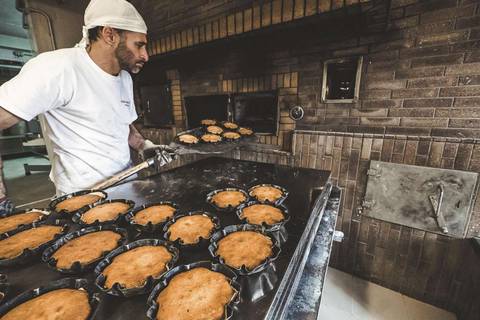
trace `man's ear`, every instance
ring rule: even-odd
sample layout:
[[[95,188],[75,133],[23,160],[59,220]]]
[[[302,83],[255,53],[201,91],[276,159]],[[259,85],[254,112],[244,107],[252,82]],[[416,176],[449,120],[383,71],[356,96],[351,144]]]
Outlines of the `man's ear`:
[[[102,38],[106,43],[108,45],[112,47],[115,47],[119,41],[119,35],[113,28],[106,26],[102,28],[101,33]]]

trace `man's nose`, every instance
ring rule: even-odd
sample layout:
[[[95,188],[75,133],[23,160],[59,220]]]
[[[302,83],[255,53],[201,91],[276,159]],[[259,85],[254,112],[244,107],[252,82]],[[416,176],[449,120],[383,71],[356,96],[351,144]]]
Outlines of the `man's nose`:
[[[148,53],[145,47],[143,47],[141,53],[141,57],[146,63],[147,61],[148,63],[149,57]]]

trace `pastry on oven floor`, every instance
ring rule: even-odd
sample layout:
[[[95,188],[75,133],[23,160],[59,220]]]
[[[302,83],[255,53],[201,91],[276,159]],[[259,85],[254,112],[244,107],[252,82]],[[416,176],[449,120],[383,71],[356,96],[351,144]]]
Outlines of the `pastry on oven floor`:
[[[186,216],[180,218],[176,221],[168,228],[169,236],[169,240],[172,241],[179,239],[182,244],[194,244],[200,241],[200,237],[208,239],[215,227],[213,222],[211,218],[205,215],[198,214],[196,215]]]
[[[21,255],[26,248],[32,250],[54,239],[56,235],[60,234],[63,230],[63,226],[42,225],[37,227],[25,230],[15,234],[5,239],[0,241],[0,259],[11,259]]]
[[[34,211],[36,210],[18,214],[17,214],[3,218],[0,218],[0,234],[3,233],[14,230],[21,225],[31,224],[32,223],[40,220],[44,217],[44,213],[40,211]]]
[[[253,134],[253,130],[243,127],[240,127],[238,130],[238,131],[241,135],[245,135],[248,136]]]
[[[204,125],[208,126],[213,125],[214,125],[218,122],[216,120],[212,119],[203,119],[205,120],[201,120],[201,124]]]
[[[217,206],[221,208],[226,208],[230,206],[235,207],[244,202],[247,200],[245,194],[239,191],[232,190],[228,190],[226,191],[222,191],[212,196],[212,200],[211,201]]]
[[[3,320],[44,320],[61,319],[84,320],[88,319],[91,311],[91,307],[89,303],[89,296],[86,290],[72,289],[57,289],[45,293],[21,304],[11,310],[0,319]]]
[[[112,259],[114,260],[101,272],[106,278],[104,287],[110,289],[116,283],[125,288],[134,288],[143,286],[149,276],[157,278],[164,272],[167,270],[166,266],[173,256],[166,247],[162,246],[140,246],[122,253]]]
[[[222,136],[227,139],[236,140],[240,138],[242,136],[238,133],[234,132],[224,132]]]
[[[234,268],[239,269],[244,265],[248,270],[252,270],[263,262],[272,255],[272,250],[273,242],[269,237],[254,231],[238,231],[231,233],[218,241],[218,247],[216,253],[223,259],[225,264]]]
[[[156,300],[159,306],[158,309],[156,319],[161,320],[189,320],[204,319],[219,320],[225,318],[225,307],[231,300],[235,293],[229,282],[229,279],[221,273],[199,267],[175,275],[170,281],[168,286],[161,291]]]
[[[221,127],[212,125],[210,127],[209,125],[206,129],[207,132],[213,134],[217,134],[217,135],[222,133],[223,131],[223,129]]]
[[[178,138],[180,142],[188,144],[195,144],[199,142],[199,140],[196,136],[189,134],[183,134],[178,137]]]
[[[55,206],[55,210],[58,212],[63,210],[69,213],[76,211],[83,207],[94,203],[104,198],[103,194],[97,193],[89,193],[91,194],[86,194],[72,197],[68,199],[62,201]]]
[[[201,140],[208,143],[213,143],[220,142],[222,140],[221,136],[214,134],[205,134],[201,136]]]
[[[253,188],[252,188],[250,192],[250,195],[258,200],[258,201],[265,202],[265,201],[274,202],[283,197],[283,191],[279,189],[272,186],[257,186]]]
[[[225,128],[230,129],[237,129],[238,127],[238,125],[232,122],[224,122],[223,125]]]
[[[248,223],[252,224],[261,225],[264,223],[268,225],[272,225],[280,222],[284,220],[285,218],[283,213],[280,209],[270,205],[264,204],[254,204],[244,208],[242,211],[240,216],[243,220],[244,217]]]
[[[119,216],[126,213],[130,209],[130,205],[126,203],[122,202],[107,202],[109,203],[104,203],[93,207],[82,214],[80,219],[87,224],[91,224],[98,220],[100,222],[115,220]]]
[[[146,226],[149,222],[154,225],[163,222],[172,217],[176,211],[175,207],[165,204],[161,205],[157,205],[151,206],[137,212],[132,219],[133,222],[137,224]]]
[[[102,257],[104,253],[112,251],[119,246],[119,242],[121,235],[112,231],[106,230],[85,234],[67,242],[56,251],[52,256],[56,261],[56,267],[60,269],[70,269],[74,263],[78,261],[82,265],[87,265]]]

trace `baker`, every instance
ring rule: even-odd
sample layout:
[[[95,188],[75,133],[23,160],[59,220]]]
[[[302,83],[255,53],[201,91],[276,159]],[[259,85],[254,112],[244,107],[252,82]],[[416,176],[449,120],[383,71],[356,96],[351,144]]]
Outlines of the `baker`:
[[[140,153],[150,148],[159,147],[144,139],[132,124],[137,117],[134,100],[132,79],[130,73],[137,74],[149,59],[146,49],[147,39],[147,26],[133,5],[125,0],[91,0],[84,14],[83,38],[76,47],[43,53],[27,62],[18,75],[0,87],[0,129],[8,128],[22,119],[28,121],[40,114],[45,114],[46,124],[44,134],[51,142],[53,149],[51,177],[59,195],[89,188],[102,181],[131,166],[129,146]]]

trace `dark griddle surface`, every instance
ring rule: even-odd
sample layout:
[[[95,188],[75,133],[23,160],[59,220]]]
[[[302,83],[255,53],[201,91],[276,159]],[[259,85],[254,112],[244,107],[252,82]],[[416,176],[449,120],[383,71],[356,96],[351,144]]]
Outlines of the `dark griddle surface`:
[[[292,219],[287,223],[288,241],[282,245],[282,252],[274,264],[278,278],[272,290],[256,303],[243,300],[238,306],[238,310],[235,314],[235,319],[255,319],[264,317],[274,297],[289,262],[293,254],[310,215],[313,200],[311,195],[318,195],[318,190],[328,182],[329,172],[316,170],[295,168],[285,166],[218,158],[209,158],[165,172],[147,179],[131,181],[106,190],[109,199],[127,199],[135,201],[137,206],[148,203],[169,200],[178,204],[181,211],[204,210],[217,214],[223,226],[240,223],[235,213],[216,212],[205,200],[207,193],[216,189],[228,187],[248,188],[258,183],[272,183],[285,187],[290,193],[284,203],[288,208]],[[1,268],[0,272],[7,274],[11,286],[8,299],[24,291],[46,284],[50,281],[66,277],[39,262],[27,266],[11,268]],[[127,299],[109,296],[103,296],[95,319],[123,320],[146,319],[146,307],[147,294]],[[199,252],[180,252],[179,264],[211,259],[208,250],[204,249]],[[135,231],[129,227],[131,241],[138,238]],[[93,280],[92,272],[78,276]],[[159,233],[155,238],[162,238]]]

